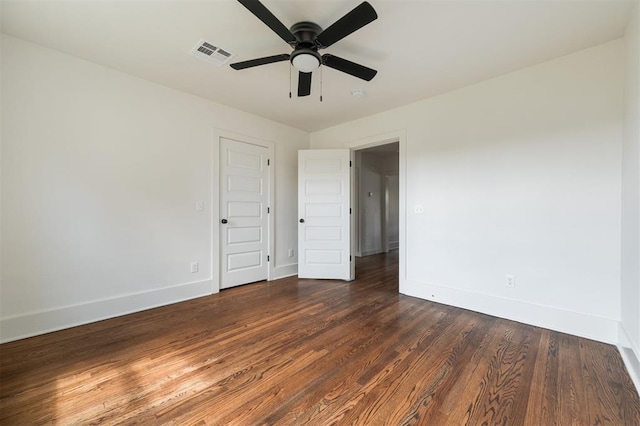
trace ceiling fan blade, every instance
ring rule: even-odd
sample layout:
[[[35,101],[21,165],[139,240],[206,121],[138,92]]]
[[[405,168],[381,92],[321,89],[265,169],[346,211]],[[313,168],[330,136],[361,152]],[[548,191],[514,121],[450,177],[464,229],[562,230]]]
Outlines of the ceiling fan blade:
[[[286,42],[290,44],[296,42],[296,38],[284,24],[277,18],[258,0],[238,0],[239,2]]]
[[[354,32],[373,21],[378,17],[374,9],[369,3],[365,1],[327,28],[317,36],[317,40],[322,46],[326,48],[350,34]]]
[[[285,61],[289,60],[290,56],[289,54],[279,54],[281,55],[276,55],[260,58],[230,64],[230,66],[236,70],[239,70],[257,66],[264,65],[272,63]]]
[[[323,64],[329,67],[367,81],[370,81],[377,74],[376,70],[364,66],[347,60],[330,54],[326,54],[322,56]]]
[[[311,89],[312,73],[307,73],[299,72],[298,93],[298,97],[306,96],[310,95]]]

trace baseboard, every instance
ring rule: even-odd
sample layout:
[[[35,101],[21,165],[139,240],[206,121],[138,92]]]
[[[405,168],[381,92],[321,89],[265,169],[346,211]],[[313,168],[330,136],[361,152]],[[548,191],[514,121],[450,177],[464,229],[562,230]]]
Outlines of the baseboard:
[[[391,241],[393,242],[389,242],[388,247],[389,245],[389,250],[394,250],[399,248],[399,242],[397,241]]]
[[[293,264],[278,266],[274,269],[274,277],[270,278],[273,280],[279,279],[291,276],[297,275],[298,271],[298,267],[297,263]]]
[[[383,253],[383,250],[378,248],[376,249],[365,250],[361,252],[361,257],[363,257],[381,253]]]
[[[400,293],[407,295],[474,311],[527,324],[545,328],[611,344],[618,344],[618,320],[604,318],[516,300],[504,298],[421,282],[406,280],[400,280]]]
[[[628,372],[635,386],[638,393],[640,394],[640,349],[632,341],[622,323],[619,323],[619,338],[618,349],[624,362]]]
[[[82,304],[14,316],[0,320],[0,343],[12,341],[111,318],[145,310],[211,294],[212,280],[194,282],[143,292],[94,301]]]

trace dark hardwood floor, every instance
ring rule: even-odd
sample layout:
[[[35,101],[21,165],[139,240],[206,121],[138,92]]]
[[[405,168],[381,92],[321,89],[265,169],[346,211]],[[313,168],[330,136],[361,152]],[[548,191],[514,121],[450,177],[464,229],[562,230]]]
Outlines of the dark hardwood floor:
[[[352,283],[289,279],[232,288],[215,295],[6,344],[0,346],[0,423],[8,425],[69,424],[336,424],[521,425],[640,425],[640,400],[614,346],[397,294],[397,255],[376,255],[358,260],[359,278]]]

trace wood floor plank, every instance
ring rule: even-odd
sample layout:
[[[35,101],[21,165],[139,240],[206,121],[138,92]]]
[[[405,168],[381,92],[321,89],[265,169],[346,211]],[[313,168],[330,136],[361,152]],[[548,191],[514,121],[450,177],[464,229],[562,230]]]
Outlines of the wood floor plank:
[[[558,420],[558,424],[574,424],[578,425],[589,424],[589,420],[590,414],[589,410],[595,401],[589,401],[589,406],[584,405],[587,404],[586,391],[582,375],[580,349],[579,350],[580,339],[574,336],[559,334],[558,356],[560,361],[558,367],[558,382],[557,397],[559,401]]]
[[[541,424],[548,425],[558,425],[557,414],[558,364],[558,333],[547,330],[542,330],[537,356],[535,363],[533,377],[531,382],[529,399],[528,401],[524,424],[528,426],[536,426]]]
[[[232,288],[214,295],[23,340],[0,345],[0,424],[15,425],[66,424],[139,425],[173,424],[180,425],[228,424],[232,425],[427,424],[587,425],[592,424],[640,425],[640,399],[614,346],[398,294],[398,253],[357,258],[358,279],[352,282],[290,278]]]

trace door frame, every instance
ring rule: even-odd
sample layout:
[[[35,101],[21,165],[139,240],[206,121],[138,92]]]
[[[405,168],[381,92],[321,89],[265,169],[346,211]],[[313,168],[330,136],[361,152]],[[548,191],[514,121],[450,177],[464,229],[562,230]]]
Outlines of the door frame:
[[[406,170],[407,148],[407,134],[406,129],[399,129],[385,133],[371,136],[351,141],[345,143],[344,147],[351,149],[351,163],[355,165],[355,151],[386,144],[398,142],[399,146],[399,233],[398,237],[399,263],[399,284],[401,290],[406,282],[407,276],[406,253],[406,225],[407,221],[406,194]],[[355,260],[357,239],[357,235],[355,231],[355,218],[360,212],[358,211],[351,215],[351,253]],[[352,167],[351,192],[351,205],[356,206],[356,198],[357,189],[355,186],[354,171],[355,167]],[[352,268],[356,268],[354,260]]]
[[[239,142],[267,148],[270,165],[268,169],[268,206],[270,210],[267,223],[268,253],[270,258],[267,270],[267,281],[272,280],[275,275],[275,249],[274,245],[275,239],[273,235],[275,227],[275,200],[274,196],[275,178],[275,143],[247,135],[218,128],[212,128],[212,135],[213,140],[212,149],[212,162],[211,179],[212,183],[211,206],[211,247],[212,283],[211,294],[220,292],[222,271],[220,267],[222,254],[220,232],[220,207],[221,203],[220,194],[220,139],[225,138]]]

